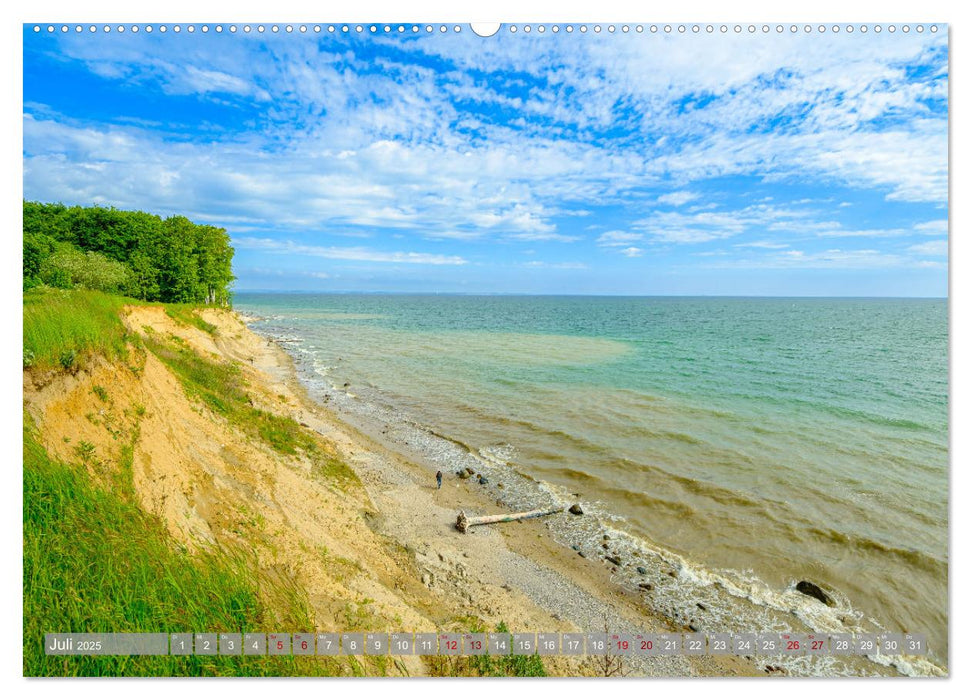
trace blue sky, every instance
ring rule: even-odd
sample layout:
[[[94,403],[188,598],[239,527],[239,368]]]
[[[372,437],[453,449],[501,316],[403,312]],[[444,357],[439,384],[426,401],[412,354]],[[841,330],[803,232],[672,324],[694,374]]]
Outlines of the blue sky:
[[[238,289],[538,293],[945,296],[947,292],[947,33],[705,34],[501,32],[495,37],[403,31],[387,33],[266,33],[55,32],[24,30],[24,196],[29,199],[133,208],[225,226],[233,238]]]

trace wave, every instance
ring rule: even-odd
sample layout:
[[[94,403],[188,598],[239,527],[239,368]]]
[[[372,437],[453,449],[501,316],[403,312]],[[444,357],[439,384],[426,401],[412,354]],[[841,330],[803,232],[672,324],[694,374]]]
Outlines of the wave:
[[[913,549],[907,549],[888,545],[864,536],[859,536],[830,529],[810,528],[809,533],[819,539],[837,544],[853,550],[870,553],[875,553],[897,559],[908,565],[922,570],[935,576],[946,575],[948,570],[947,562]]]
[[[794,580],[782,589],[771,585],[751,571],[709,568],[640,535],[631,534],[625,520],[606,502],[581,500],[587,518],[564,516],[549,520],[557,542],[600,554],[603,534],[609,533],[611,549],[626,563],[611,575],[614,579],[677,624],[695,624],[706,631],[815,631],[824,633],[878,631],[882,628],[854,606],[845,594],[827,585],[838,605],[831,609],[793,590]],[[334,391],[333,396],[343,407],[371,412],[405,430],[417,430],[429,440],[443,443],[428,450],[428,461],[454,468],[464,463],[489,476],[489,491],[508,506],[576,502],[576,498],[564,487],[528,472],[535,471],[519,465],[517,448],[507,443],[475,449],[476,445],[410,419],[402,424],[400,408],[381,409]],[[552,438],[538,442],[568,446],[615,469],[640,471],[696,498],[705,498],[731,509],[750,509],[768,517],[769,500],[755,498],[705,480],[672,473],[658,466],[617,456],[616,448],[528,419],[493,415],[472,404],[460,408],[472,418]],[[624,498],[648,512],[665,513],[675,518],[694,519],[707,514],[676,497],[610,487],[606,479],[577,465],[589,460],[569,459],[562,453],[539,456],[563,464],[551,478],[573,485],[586,484],[612,501]],[[918,552],[816,526],[807,530],[812,537],[851,549],[892,557],[906,564],[937,575],[947,570],[947,564]],[[636,393],[633,398],[654,410],[744,420],[730,412],[682,405]],[[928,660],[881,659],[907,675],[937,675],[944,672]],[[694,445],[705,442],[687,432],[644,427],[640,432],[647,437]],[[795,672],[815,661],[787,660]],[[837,661],[827,660],[826,672],[841,673]],[[647,595],[637,585],[647,579],[654,589]],[[819,673],[819,666],[801,669],[807,673]],[[408,438],[411,445],[423,445],[422,439]],[[698,612],[697,602],[704,602],[704,616]],[[498,491],[494,485],[502,481],[505,487]],[[297,346],[286,349],[298,355]],[[382,400],[379,389],[374,398]]]

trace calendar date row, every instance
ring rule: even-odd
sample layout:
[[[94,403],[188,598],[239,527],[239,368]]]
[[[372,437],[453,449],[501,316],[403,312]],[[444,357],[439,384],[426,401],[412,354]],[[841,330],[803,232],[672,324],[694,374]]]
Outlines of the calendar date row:
[[[395,633],[377,632],[308,632],[304,633],[182,633],[48,634],[45,638],[45,650],[48,655],[178,655],[233,656],[291,655],[300,656],[355,655],[619,655],[739,655],[743,656],[860,655],[871,656],[926,655],[927,643],[925,634],[707,633],[464,633],[442,632]]]

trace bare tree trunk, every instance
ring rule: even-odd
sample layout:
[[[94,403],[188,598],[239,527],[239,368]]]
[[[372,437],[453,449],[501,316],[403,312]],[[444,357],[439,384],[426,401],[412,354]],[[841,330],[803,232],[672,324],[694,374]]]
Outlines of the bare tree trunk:
[[[463,511],[459,513],[456,522],[456,528],[461,532],[465,533],[471,527],[479,525],[515,521],[544,516],[559,513],[563,511],[563,506],[550,509],[540,509],[519,513],[472,517],[467,516]]]

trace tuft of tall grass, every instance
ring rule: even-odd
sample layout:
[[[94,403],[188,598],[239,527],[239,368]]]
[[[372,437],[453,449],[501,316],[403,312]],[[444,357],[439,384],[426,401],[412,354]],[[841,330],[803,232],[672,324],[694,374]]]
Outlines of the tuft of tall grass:
[[[217,334],[217,327],[200,317],[197,312],[198,305],[186,304],[169,303],[164,305],[165,311],[168,316],[177,322],[181,324],[195,327],[213,336]]]
[[[130,338],[121,320],[120,311],[130,300],[91,290],[64,290],[41,287],[26,291],[23,298],[23,348],[24,366],[45,369],[57,368],[73,370],[81,366],[92,356],[101,356],[109,359],[125,357]]]
[[[430,668],[430,674],[434,676],[465,677],[545,677],[547,673],[541,657],[536,653],[530,655],[514,654],[494,656],[487,653],[482,655],[423,657]],[[485,632],[485,628],[480,622],[472,618],[465,618],[463,628],[473,632]],[[509,630],[504,622],[500,622],[495,629],[495,633],[508,634]]]
[[[302,454],[313,460],[313,475],[329,480],[347,483],[357,480],[352,470],[341,460],[325,451],[313,433],[288,416],[282,416],[255,407],[246,390],[245,380],[237,364],[209,360],[201,356],[177,338],[167,342],[155,334],[148,334],[144,341],[147,348],[174,372],[189,394],[196,397],[215,412],[225,417],[235,426],[250,434],[258,437],[280,454],[288,456]]]

